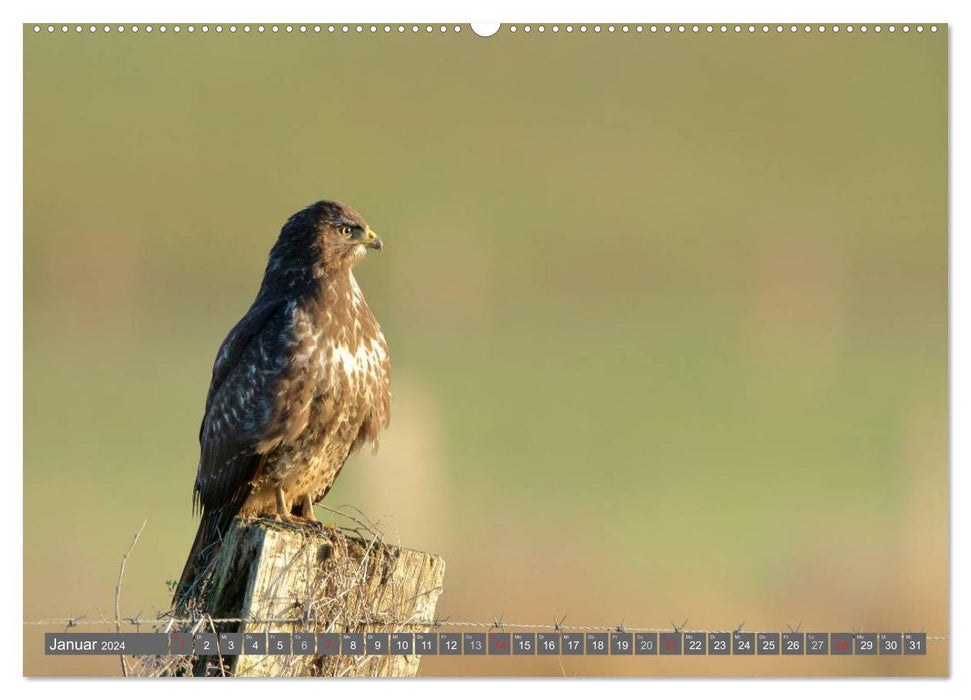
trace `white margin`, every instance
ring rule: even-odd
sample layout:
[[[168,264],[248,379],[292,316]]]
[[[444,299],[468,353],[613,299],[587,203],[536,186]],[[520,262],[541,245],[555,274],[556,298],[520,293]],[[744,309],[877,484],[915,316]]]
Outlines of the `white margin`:
[[[205,22],[417,22],[511,22],[737,23],[950,23],[951,125],[968,118],[968,51],[962,37],[971,35],[964,2],[931,0],[921,2],[833,0],[786,4],[765,1],[637,3],[608,0],[586,3],[563,0],[553,5],[532,0],[501,0],[462,4],[440,0],[320,2],[278,0],[271,4],[246,1],[227,4],[180,0],[152,4],[89,0],[83,3],[65,1],[6,4],[0,39],[4,104],[2,190],[4,223],[0,256],[4,330],[2,349],[5,378],[1,422],[5,446],[6,493],[4,549],[9,561],[22,560],[22,312],[23,308],[22,261],[22,109],[23,43],[22,22],[142,23]],[[959,129],[951,127],[951,295],[949,301],[951,312],[951,571],[950,680],[762,680],[652,679],[650,687],[633,685],[642,681],[622,679],[570,681],[559,679],[494,681],[497,685],[453,679],[434,679],[395,683],[353,680],[354,689],[344,681],[335,692],[403,698],[471,694],[556,692],[566,698],[590,696],[598,692],[629,693],[657,692],[742,695],[753,699],[783,696],[795,700],[833,694],[879,693],[886,700],[920,695],[969,697],[968,647],[960,636],[968,629],[968,608],[959,591],[968,587],[967,548],[969,523],[967,481],[960,468],[968,451],[961,429],[967,426],[967,399],[971,385],[957,358],[969,347],[969,253],[961,238],[966,189],[961,166],[967,163],[967,146]],[[18,690],[39,697],[61,697],[78,692],[121,697],[137,694],[145,698],[213,692],[211,682],[131,681],[108,679],[39,681],[22,679],[21,633],[22,607],[22,570],[0,580],[4,598],[2,663],[4,680],[20,681]],[[292,691],[278,686],[288,682],[313,683],[329,681],[309,679],[301,681],[233,682],[231,693],[242,698]],[[329,693],[335,690],[302,686],[297,693]]]

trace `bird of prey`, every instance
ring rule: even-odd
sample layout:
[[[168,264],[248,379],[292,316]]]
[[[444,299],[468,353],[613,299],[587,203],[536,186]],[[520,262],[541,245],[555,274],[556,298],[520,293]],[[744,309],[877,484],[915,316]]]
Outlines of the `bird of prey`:
[[[352,272],[355,265],[363,260],[370,249],[382,251],[382,241],[355,210],[340,202],[318,201],[288,218],[271,250],[261,286],[252,306],[225,338],[216,357],[200,432],[201,453],[192,503],[201,509],[201,523],[175,594],[176,604],[187,602],[234,516],[273,517],[300,524],[316,523],[313,508],[328,492],[349,456],[367,442],[377,448],[378,433],[388,425],[390,414],[390,366],[387,342]]]

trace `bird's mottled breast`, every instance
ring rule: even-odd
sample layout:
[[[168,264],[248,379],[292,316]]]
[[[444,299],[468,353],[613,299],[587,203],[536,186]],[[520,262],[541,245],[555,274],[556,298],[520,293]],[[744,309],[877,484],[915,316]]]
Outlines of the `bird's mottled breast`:
[[[337,469],[348,454],[368,441],[376,445],[378,434],[389,422],[390,396],[390,366],[387,344],[379,326],[352,274],[346,280],[337,279],[324,284],[320,294],[296,306],[292,313],[291,347],[289,367],[281,381],[277,414],[285,423],[279,432],[282,438],[280,446],[291,456],[286,460],[323,461]]]

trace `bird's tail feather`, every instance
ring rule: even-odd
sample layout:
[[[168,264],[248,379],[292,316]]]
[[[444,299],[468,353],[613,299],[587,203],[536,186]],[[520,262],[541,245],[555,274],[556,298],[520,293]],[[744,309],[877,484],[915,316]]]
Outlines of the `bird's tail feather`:
[[[197,592],[210,563],[216,558],[222,538],[236,513],[233,509],[217,509],[203,514],[195,538],[179,581],[176,587],[173,602],[174,607],[185,606]]]

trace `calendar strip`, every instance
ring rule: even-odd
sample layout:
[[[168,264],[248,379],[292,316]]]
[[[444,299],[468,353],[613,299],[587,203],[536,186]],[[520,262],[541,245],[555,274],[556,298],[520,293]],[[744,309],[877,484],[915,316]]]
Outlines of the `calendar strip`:
[[[374,656],[378,655],[507,656],[559,655],[564,656],[893,656],[926,655],[927,633],[805,632],[516,632],[376,632],[310,633],[260,632],[234,633],[45,633],[45,655],[219,655],[223,656],[256,655],[317,655]]]

